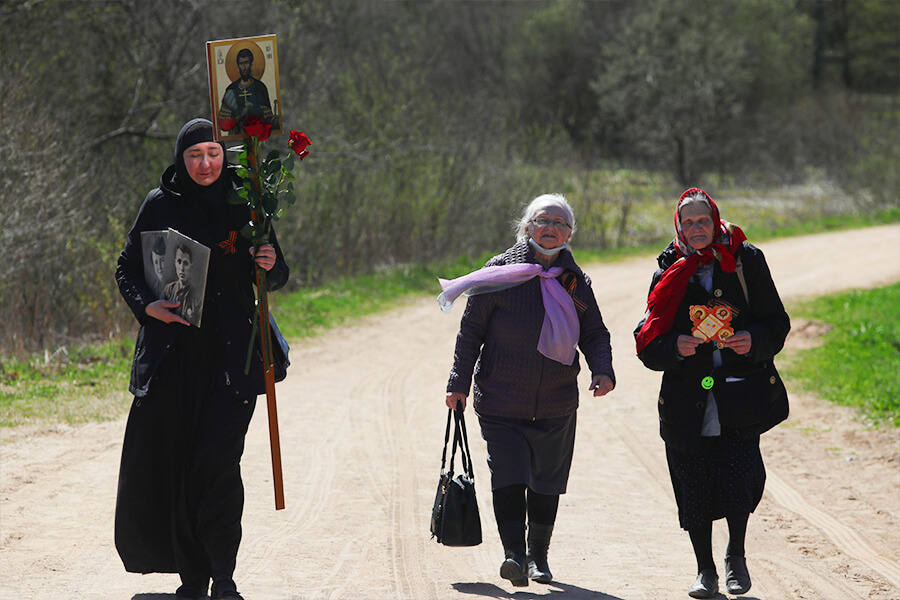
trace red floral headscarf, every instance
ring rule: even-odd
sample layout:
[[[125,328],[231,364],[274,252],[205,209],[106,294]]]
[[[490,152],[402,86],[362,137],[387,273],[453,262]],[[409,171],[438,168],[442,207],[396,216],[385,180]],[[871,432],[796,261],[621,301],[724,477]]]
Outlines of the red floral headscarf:
[[[684,296],[690,279],[701,264],[708,264],[714,260],[719,261],[724,272],[733,273],[737,265],[733,254],[747,238],[740,227],[720,219],[718,208],[710,196],[700,188],[690,188],[681,195],[676,206],[674,218],[676,235],[673,243],[680,258],[664,272],[648,297],[646,317],[644,323],[636,337],[636,345],[638,354],[655,338],[670,331],[678,308]],[[709,203],[716,232],[712,243],[700,250],[695,250],[689,245],[681,227],[680,216],[680,208],[685,199],[698,193],[702,194]]]

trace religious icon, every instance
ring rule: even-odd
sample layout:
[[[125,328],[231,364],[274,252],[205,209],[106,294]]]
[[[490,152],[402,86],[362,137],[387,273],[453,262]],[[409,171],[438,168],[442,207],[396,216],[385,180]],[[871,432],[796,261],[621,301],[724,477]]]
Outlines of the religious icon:
[[[269,35],[207,42],[207,52],[211,108],[217,141],[241,139],[243,135],[242,123],[250,116],[257,116],[265,123],[272,125],[272,134],[281,134],[280,91],[276,39],[276,35]]]
[[[704,341],[715,341],[721,344],[735,333],[730,326],[731,319],[738,314],[738,310],[723,301],[712,301],[709,305],[691,305],[689,309],[691,319],[694,325],[692,329],[692,335]]]

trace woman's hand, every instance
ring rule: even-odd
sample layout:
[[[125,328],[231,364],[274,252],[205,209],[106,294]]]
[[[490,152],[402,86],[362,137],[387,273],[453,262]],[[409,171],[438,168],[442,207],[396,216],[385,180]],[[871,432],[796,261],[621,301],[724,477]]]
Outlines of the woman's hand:
[[[725,347],[732,350],[739,355],[743,355],[749,353],[752,346],[752,341],[751,334],[745,330],[737,332],[723,343]]]
[[[264,244],[259,247],[257,251],[251,246],[250,250],[251,256],[253,256],[257,265],[267,271],[271,270],[273,268],[276,261],[276,253],[274,247],[270,244]]]
[[[679,335],[676,342],[677,351],[679,356],[686,357],[693,356],[696,352],[696,347],[705,342],[699,338],[687,335]]]
[[[151,317],[166,323],[178,323],[189,326],[189,322],[180,316],[170,310],[180,306],[180,302],[163,299],[159,299],[149,304],[145,309],[145,314]]]
[[[446,397],[446,405],[452,409],[456,409],[459,402],[460,410],[465,410],[466,404],[466,394],[457,392],[447,392]]]
[[[598,397],[603,396],[612,391],[614,385],[610,377],[604,374],[593,376],[589,390],[593,390],[593,396]]]

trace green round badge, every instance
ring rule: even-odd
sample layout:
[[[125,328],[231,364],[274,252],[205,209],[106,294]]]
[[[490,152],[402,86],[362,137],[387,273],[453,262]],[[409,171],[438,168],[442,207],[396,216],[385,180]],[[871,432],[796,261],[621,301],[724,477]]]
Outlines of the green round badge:
[[[706,390],[708,390],[712,388],[714,384],[714,378],[711,376],[705,376],[701,381],[701,387]]]

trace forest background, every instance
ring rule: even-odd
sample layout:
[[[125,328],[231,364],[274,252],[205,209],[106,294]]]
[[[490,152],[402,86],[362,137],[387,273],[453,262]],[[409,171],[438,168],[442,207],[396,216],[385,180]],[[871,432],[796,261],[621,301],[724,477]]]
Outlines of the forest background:
[[[313,140],[312,154],[295,169],[299,201],[276,226],[292,273],[289,289],[313,288],[341,278],[498,252],[511,242],[510,222],[526,201],[549,190],[565,193],[577,211],[577,248],[602,251],[661,243],[671,236],[671,208],[681,190],[697,184],[728,203],[727,217],[760,234],[810,220],[897,219],[900,153],[900,4],[897,0],[437,1],[314,0],[253,2],[186,0],[10,1],[0,3],[2,84],[2,183],[8,194],[0,204],[0,312],[0,357],[47,354],[62,346],[131,334],[136,327],[114,284],[115,263],[142,199],[168,165],[179,126],[194,116],[210,117],[205,54],[206,40],[277,34],[285,129],[303,130]]]

